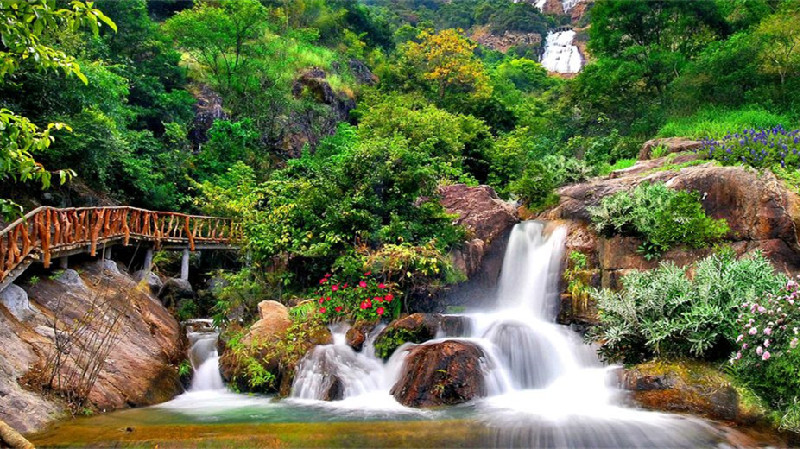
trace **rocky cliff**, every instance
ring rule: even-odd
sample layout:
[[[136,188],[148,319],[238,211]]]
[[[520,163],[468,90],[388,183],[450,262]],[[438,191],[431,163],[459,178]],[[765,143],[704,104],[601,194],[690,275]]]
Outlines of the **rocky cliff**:
[[[558,206],[541,214],[538,218],[556,221],[568,227],[567,252],[578,251],[589,256],[590,269],[584,277],[594,287],[619,288],[621,276],[631,270],[656,268],[661,261],[671,261],[680,266],[686,266],[708,255],[713,248],[695,250],[678,247],[667,252],[658,260],[647,260],[636,250],[642,242],[636,238],[619,236],[606,238],[597,235],[591,228],[589,207],[599,204],[600,199],[620,191],[627,191],[644,182],[664,182],[671,188],[694,191],[700,194],[702,204],[708,215],[726,220],[730,228],[724,243],[729,244],[739,256],[758,251],[763,252],[779,270],[792,274],[800,273],[800,197],[769,171],[736,166],[719,166],[712,162],[705,162],[692,152],[680,152],[685,149],[691,149],[696,142],[682,140],[673,142],[647,143],[640,156],[644,158],[630,168],[614,172],[605,177],[563,187],[558,192],[561,198]],[[595,312],[590,304],[579,304],[573,301],[571,314],[564,317],[566,321],[576,318],[591,321]],[[650,160],[650,149],[659,144],[665,145],[668,156]]]
[[[111,261],[88,262],[78,271],[70,269],[52,273],[41,278],[32,277],[21,287],[12,285],[0,294],[0,409],[0,419],[22,432],[35,431],[70,410],[61,393],[70,391],[74,400],[82,375],[95,372],[96,381],[82,406],[101,410],[148,405],[167,400],[180,391],[180,385],[176,365],[185,355],[180,325],[151,293],[145,283],[138,284]],[[56,377],[62,381],[61,392],[41,387],[53,373],[54,366],[58,366]],[[54,364],[54,355],[60,354],[63,363]],[[93,362],[99,363],[98,370],[86,369]],[[97,343],[102,340],[109,343],[105,346]]]

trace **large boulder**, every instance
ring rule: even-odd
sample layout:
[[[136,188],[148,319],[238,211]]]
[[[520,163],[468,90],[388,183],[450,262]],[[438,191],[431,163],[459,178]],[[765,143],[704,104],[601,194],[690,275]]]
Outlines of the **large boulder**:
[[[365,321],[361,320],[353,324],[347,331],[345,335],[345,343],[355,351],[360,352],[363,348],[364,343],[366,342],[370,334],[375,328],[377,323],[373,321]]]
[[[409,407],[430,407],[460,404],[486,395],[486,387],[482,365],[485,355],[481,348],[470,342],[450,340],[444,342],[417,346],[410,350],[404,361],[400,380],[391,388],[391,393],[399,403]]]
[[[258,304],[260,319],[251,326],[248,332],[242,340],[243,344],[248,344],[253,341],[265,342],[285,332],[291,324],[288,308],[279,302],[272,300],[265,300]]]
[[[439,331],[442,315],[436,314],[420,313],[416,313],[398,319],[391,322],[376,338],[375,343],[376,355],[387,360],[393,354],[396,349],[406,343],[423,343],[435,337]]]
[[[736,390],[727,376],[711,367],[695,362],[669,362],[653,361],[647,363],[620,370],[619,375],[620,386],[631,393],[631,399],[637,404],[645,408],[662,411],[689,413],[717,420],[733,421],[746,424],[751,424],[764,418],[765,411],[756,406],[742,402]]]
[[[66,270],[52,279],[43,278],[24,287],[31,305],[38,311],[22,323],[0,306],[0,419],[24,433],[35,431],[67,412],[64,403],[34,392],[44,379],[39,374],[53,367],[47,363],[56,346],[70,339],[74,349],[89,357],[93,355],[91,340],[97,335],[89,329],[100,329],[116,321],[114,333],[116,340],[107,356],[102,360],[96,381],[87,396],[87,406],[101,410],[145,406],[171,399],[181,389],[176,366],[185,355],[184,338],[178,323],[156,298],[143,289],[136,288],[137,283],[126,274],[117,272],[101,272],[92,261],[84,266],[80,274],[74,270]],[[79,368],[70,360],[63,363],[58,370],[66,380]],[[87,332],[69,332],[88,322]],[[54,317],[59,324],[59,331],[55,332],[52,324]],[[34,389],[22,388],[27,384]]]
[[[157,296],[165,307],[173,307],[179,304],[183,300],[187,299],[189,300],[194,299],[195,293],[192,286],[189,281],[178,278],[169,278],[162,286]]]
[[[13,315],[20,321],[24,321],[33,315],[36,312],[31,308],[27,292],[15,284],[9,284],[4,290],[0,291],[0,302]]]
[[[133,276],[134,280],[140,282],[144,282],[147,286],[150,292],[154,294],[158,294],[161,290],[164,284],[160,277],[151,271],[142,269],[135,272]]]
[[[489,296],[495,287],[502,266],[503,254],[512,227],[520,220],[515,206],[500,199],[492,188],[487,186],[469,187],[462,184],[443,186],[439,189],[440,201],[448,213],[457,215],[455,222],[466,228],[471,238],[453,250],[450,255],[454,268],[463,274],[469,281],[456,286],[448,292],[445,302],[449,304],[465,304],[478,302]]]

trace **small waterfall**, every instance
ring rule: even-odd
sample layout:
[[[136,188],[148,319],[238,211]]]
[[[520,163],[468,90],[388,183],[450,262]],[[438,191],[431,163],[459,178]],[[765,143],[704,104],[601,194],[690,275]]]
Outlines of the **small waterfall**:
[[[219,371],[219,356],[217,348],[219,333],[210,320],[192,320],[187,323],[187,336],[190,343],[189,358],[194,371],[190,391],[221,390],[225,388],[223,380]]]
[[[541,63],[548,71],[565,74],[572,74],[580,72],[583,64],[581,54],[577,47],[572,43],[576,33],[570,29],[565,31],[552,31],[548,33],[545,43],[545,49],[541,59]]]

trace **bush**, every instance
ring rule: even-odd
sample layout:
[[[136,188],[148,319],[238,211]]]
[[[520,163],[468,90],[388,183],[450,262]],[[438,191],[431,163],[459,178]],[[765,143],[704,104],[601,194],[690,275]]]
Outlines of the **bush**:
[[[603,199],[599,206],[589,208],[592,221],[597,232],[609,236],[620,234],[640,237],[644,239],[644,243],[640,249],[648,258],[657,257],[660,253],[680,244],[684,244],[696,248],[703,247],[725,235],[729,229],[725,221],[709,218],[705,213],[697,193],[669,189],[664,183],[642,183],[631,192],[621,191]]]
[[[683,269],[671,263],[663,263],[656,269],[649,271],[635,271],[623,277],[623,291],[593,290],[590,295],[596,300],[600,313],[600,324],[591,330],[589,336],[602,342],[599,353],[607,360],[621,360],[626,363],[639,363],[653,356],[690,357],[717,359],[726,356],[735,343],[738,330],[736,322],[740,304],[756,300],[766,294],[778,291],[786,278],[776,273],[768,260],[761,254],[737,260],[731,250],[724,249],[696,263],[688,270],[695,274],[690,278]]]
[[[739,334],[736,338],[737,350],[730,360],[738,376],[774,407],[781,408],[790,407],[796,413],[796,401],[800,393],[800,351],[797,347],[800,340],[800,288],[796,282],[789,280],[777,295],[767,294],[742,303],[743,312],[738,317]]]
[[[396,299],[391,286],[387,285],[373,277],[371,272],[367,272],[357,280],[352,280],[352,283],[345,282],[330,274],[326,274],[319,282],[320,286],[316,293],[315,298],[319,305],[318,312],[328,322],[346,318],[356,321],[360,320],[375,321],[385,318],[392,319],[399,315],[400,307],[400,301],[393,301]]]
[[[528,207],[535,208],[541,207],[549,203],[556,185],[551,170],[541,162],[535,161],[528,165],[520,179],[514,181],[510,184],[509,189],[512,193],[516,194],[520,201]]]

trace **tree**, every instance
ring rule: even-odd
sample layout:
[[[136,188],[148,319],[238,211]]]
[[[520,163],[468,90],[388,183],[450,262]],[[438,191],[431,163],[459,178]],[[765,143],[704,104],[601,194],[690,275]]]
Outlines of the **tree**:
[[[800,10],[782,11],[767,18],[757,27],[756,35],[763,41],[765,48],[759,54],[762,70],[766,73],[779,75],[781,84],[784,85],[788,76],[800,73],[800,25]]]
[[[31,0],[23,2],[16,0],[0,0],[0,69],[0,84],[24,65],[31,65],[39,70],[55,69],[80,78],[84,83],[88,82],[74,58],[44,43],[43,38],[45,34],[64,29],[76,29],[87,25],[95,35],[103,23],[116,31],[115,23],[99,10],[92,7],[92,2],[72,1],[70,9],[56,9],[54,0]],[[0,180],[11,179],[18,181],[36,180],[46,188],[50,185],[51,173],[35,160],[33,154],[47,148],[53,140],[50,131],[58,129],[69,129],[65,124],[50,123],[43,130],[26,118],[18,115],[3,107],[0,111]],[[0,199],[0,212],[7,215],[13,210],[19,211],[19,207],[7,200]],[[70,176],[70,171],[60,171],[62,183]]]
[[[409,42],[405,44],[402,50],[404,58],[422,80],[431,84],[441,101],[449,92],[466,92],[476,97],[483,98],[491,96],[491,89],[484,65],[474,54],[476,44],[463,37],[457,29],[447,29],[435,34],[423,30],[418,37],[419,42]]]

